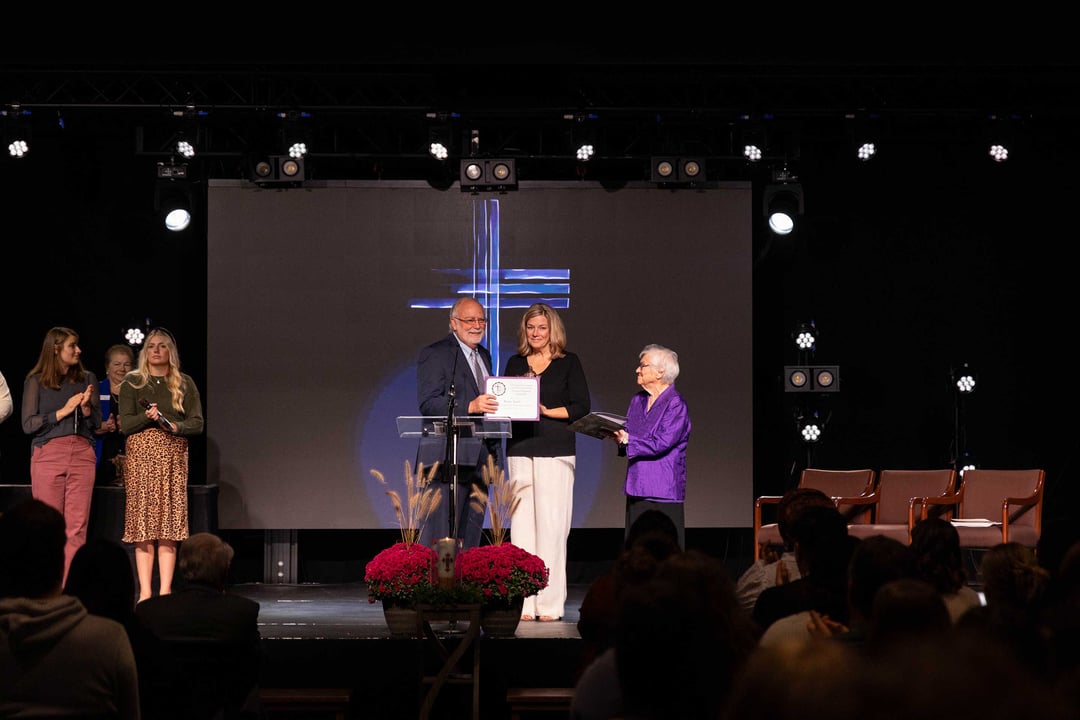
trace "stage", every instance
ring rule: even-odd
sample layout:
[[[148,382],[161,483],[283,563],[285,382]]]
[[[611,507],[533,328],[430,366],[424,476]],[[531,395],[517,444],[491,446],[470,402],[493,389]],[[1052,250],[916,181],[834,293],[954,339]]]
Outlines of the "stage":
[[[352,691],[348,718],[417,718],[426,688],[421,686],[420,677],[440,664],[430,641],[391,638],[379,603],[368,603],[364,583],[290,585],[251,583],[232,586],[230,590],[260,603],[259,625],[268,658],[261,684],[263,688],[338,688]],[[510,718],[505,691],[511,687],[572,687],[582,646],[576,625],[587,585],[573,585],[568,588],[566,615],[558,622],[521,622],[514,638],[479,638],[479,716],[485,720]],[[468,685],[447,685],[438,695],[432,718],[470,718],[472,694]]]

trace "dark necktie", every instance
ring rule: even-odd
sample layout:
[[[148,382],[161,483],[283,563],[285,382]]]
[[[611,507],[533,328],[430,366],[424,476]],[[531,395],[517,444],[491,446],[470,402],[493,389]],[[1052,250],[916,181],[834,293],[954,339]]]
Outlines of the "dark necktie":
[[[481,360],[478,350],[474,349],[473,351],[472,364],[478,390],[482,395],[485,391],[485,375],[481,365]]]

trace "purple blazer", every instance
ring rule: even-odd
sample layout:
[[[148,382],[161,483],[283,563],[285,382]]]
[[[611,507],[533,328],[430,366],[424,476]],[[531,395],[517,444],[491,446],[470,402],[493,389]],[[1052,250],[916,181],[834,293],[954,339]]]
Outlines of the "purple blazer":
[[[629,496],[641,497],[660,502],[685,502],[686,472],[685,451],[690,436],[691,426],[687,407],[682,397],[672,385],[658,396],[650,410],[646,411],[649,395],[642,390],[632,398],[627,413],[626,429],[629,435],[629,442],[626,448],[628,464],[624,491]]]

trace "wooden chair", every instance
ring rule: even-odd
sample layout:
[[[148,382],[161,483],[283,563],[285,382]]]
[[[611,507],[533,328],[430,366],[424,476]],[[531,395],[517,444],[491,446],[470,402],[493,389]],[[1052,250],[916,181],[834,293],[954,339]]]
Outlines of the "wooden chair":
[[[988,548],[1004,542],[1015,542],[1035,548],[1041,535],[1045,471],[1040,469],[1005,470],[985,469],[970,469],[963,474],[958,490],[954,493],[943,497],[926,497],[921,516],[926,518],[933,508],[943,506],[955,506],[956,511],[953,523],[959,533],[961,548]]]
[[[870,509],[870,522],[849,524],[849,534],[861,539],[875,535],[884,535],[909,545],[912,526],[921,518],[925,498],[950,496],[955,490],[956,472],[951,467],[942,469],[910,470],[885,469],[879,472],[875,489],[870,495],[854,498],[844,498],[837,502],[841,511],[846,507],[865,507]]]
[[[806,487],[820,490],[831,497],[835,503],[869,495],[874,490],[875,472],[871,469],[845,470],[835,470],[807,468],[802,471],[798,487]],[[778,505],[782,496],[760,496],[755,500],[753,520],[754,546],[754,561],[760,559],[762,545],[779,545],[783,543],[777,522],[762,524],[762,511],[764,507]],[[867,522],[869,513],[862,513],[857,517],[851,517],[850,522]]]

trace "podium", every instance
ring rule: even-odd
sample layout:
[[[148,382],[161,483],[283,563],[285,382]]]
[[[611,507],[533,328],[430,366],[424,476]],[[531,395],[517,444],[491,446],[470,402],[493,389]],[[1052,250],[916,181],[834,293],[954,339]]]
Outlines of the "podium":
[[[451,422],[449,416],[400,416],[396,419],[399,436],[403,438],[416,438],[419,442],[416,462],[429,467],[438,461],[449,482],[450,500],[449,504],[450,520],[449,525],[451,536],[456,537],[456,515],[459,467],[477,468],[486,441],[512,437],[510,418],[466,415],[453,417]]]

